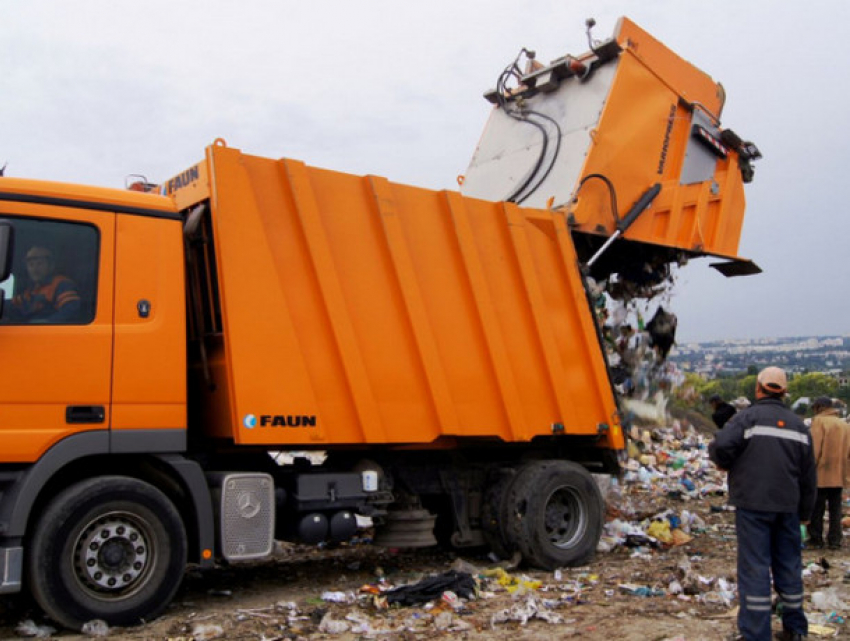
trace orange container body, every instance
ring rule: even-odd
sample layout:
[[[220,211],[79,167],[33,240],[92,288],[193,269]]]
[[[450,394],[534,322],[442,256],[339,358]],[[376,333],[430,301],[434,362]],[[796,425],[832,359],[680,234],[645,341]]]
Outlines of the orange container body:
[[[197,174],[209,183],[222,329],[221,340],[207,342],[212,386],[202,386],[201,423],[212,437],[232,438],[238,443],[290,447],[353,444],[387,444],[440,447],[465,437],[519,443],[558,433],[600,437],[600,446],[623,447],[614,396],[565,219],[559,214],[396,184],[375,176],[361,177],[308,167],[300,162],[255,157],[215,144]]]

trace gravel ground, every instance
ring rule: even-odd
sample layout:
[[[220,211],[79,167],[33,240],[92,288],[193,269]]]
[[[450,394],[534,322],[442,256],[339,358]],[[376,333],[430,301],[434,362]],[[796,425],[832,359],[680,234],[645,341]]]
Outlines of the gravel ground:
[[[66,640],[89,638],[99,632],[110,638],[141,640],[199,641],[218,638],[272,641],[278,639],[427,639],[432,638],[537,640],[579,637],[590,640],[687,641],[726,639],[735,629],[736,599],[734,512],[726,510],[722,476],[704,459],[707,437],[675,430],[634,433],[631,459],[622,484],[606,485],[608,507],[606,531],[595,559],[585,567],[546,572],[494,561],[482,552],[459,553],[446,550],[388,550],[360,542],[327,550],[281,543],[273,559],[264,562],[220,567],[204,573],[189,569],[175,599],[163,617],[134,628],[94,628],[89,636],[59,630],[51,635]],[[803,550],[807,613],[813,626],[809,638],[850,638],[850,585],[850,542],[841,550]],[[410,606],[387,605],[385,590],[415,583],[453,570],[466,573],[478,581],[477,596],[468,600],[449,596]],[[23,594],[0,599],[0,639],[17,639],[48,632],[50,623]],[[646,537],[655,516],[665,515],[669,525],[682,524],[671,543],[661,544]]]
[[[331,550],[282,545],[273,561],[220,568],[205,573],[189,570],[175,601],[164,616],[141,627],[106,630],[110,638],[141,640],[262,639],[357,639],[366,638],[421,639],[435,637],[470,639],[555,639],[576,637],[605,640],[722,639],[734,630],[735,600],[724,599],[721,581],[735,582],[735,548],[731,512],[718,510],[722,496],[695,502],[672,501],[647,492],[644,497],[632,495],[632,503],[647,514],[659,509],[685,509],[702,517],[706,528],[685,545],[664,548],[619,546],[598,555],[589,566],[549,572],[510,568],[499,570],[487,556],[461,555],[442,550],[392,551],[368,545],[345,546]],[[443,600],[411,607],[383,607],[372,593],[386,587],[415,583],[430,575],[444,573],[454,568],[480,575],[480,591],[477,599],[452,604]],[[850,601],[850,586],[843,584],[850,562],[845,550],[833,551],[805,551],[807,597],[818,591]],[[34,631],[46,632],[49,624],[23,596],[0,601],[0,638],[20,638],[21,623],[31,619]],[[828,624],[841,638],[850,638],[850,628],[835,622]],[[812,621],[825,623],[829,613],[815,610],[808,604]],[[90,637],[59,630],[52,636],[70,640]],[[677,582],[685,594],[673,594]]]

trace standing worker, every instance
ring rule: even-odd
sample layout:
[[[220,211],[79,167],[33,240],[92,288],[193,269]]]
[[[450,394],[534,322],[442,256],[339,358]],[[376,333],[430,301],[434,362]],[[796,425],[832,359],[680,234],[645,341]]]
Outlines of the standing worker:
[[[833,408],[832,399],[824,396],[816,399],[812,406],[815,415],[811,425],[811,433],[813,448],[817,469],[817,495],[809,529],[810,537],[808,545],[814,548],[822,548],[824,544],[823,533],[823,522],[825,510],[828,504],[829,522],[827,542],[830,549],[837,549],[841,548],[842,532],[842,494],[850,472],[850,426],[838,416],[838,410]]]
[[[782,401],[787,389],[787,378],[783,369],[768,366],[758,374],[756,385],[756,402],[732,417],[709,445],[709,457],[719,468],[728,471],[729,503],[736,507],[737,569],[740,607],[737,622],[741,638],[750,641],[769,641],[771,637],[771,576],[782,607],[783,632],[777,638],[792,641],[806,637],[809,625],[803,610],[803,592],[800,524],[808,522],[814,504],[817,486],[815,461],[808,428]]]
[[[713,394],[708,400],[712,408],[712,418],[718,429],[721,429],[736,412],[737,411],[734,406],[729,403],[724,401],[718,394]]]

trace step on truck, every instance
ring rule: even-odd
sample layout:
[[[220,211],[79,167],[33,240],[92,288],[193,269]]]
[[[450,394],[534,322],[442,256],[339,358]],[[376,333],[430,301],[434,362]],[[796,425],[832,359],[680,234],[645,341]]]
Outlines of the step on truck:
[[[507,66],[485,98],[493,104],[489,121],[458,191],[436,191],[311,167],[297,160],[256,157],[215,140],[200,162],[160,184],[113,189],[0,177],[0,354],[0,594],[28,589],[50,618],[73,629],[94,618],[129,626],[159,615],[176,593],[187,562],[203,568],[270,556],[276,539],[329,544],[349,541],[365,516],[372,520],[376,544],[409,548],[444,543],[460,548],[489,547],[502,558],[520,553],[528,565],[553,568],[584,563],[595,553],[606,509],[594,474],[617,474],[625,448],[625,427],[587,283],[614,278],[626,283],[661,279],[669,266],[695,256],[719,256],[718,269],[729,275],[758,271],[736,253],[745,208],[743,190],[759,150],[720,125],[723,87],[629,21],[621,19],[611,40],[592,41],[589,52],[541,64],[529,51]]]

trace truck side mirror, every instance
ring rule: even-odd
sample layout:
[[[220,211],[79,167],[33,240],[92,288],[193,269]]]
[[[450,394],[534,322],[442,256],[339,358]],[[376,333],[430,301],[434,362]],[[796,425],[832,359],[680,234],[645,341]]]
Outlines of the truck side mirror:
[[[4,220],[0,220],[0,282],[5,281],[9,276],[11,272],[14,242],[14,228],[11,222]]]

